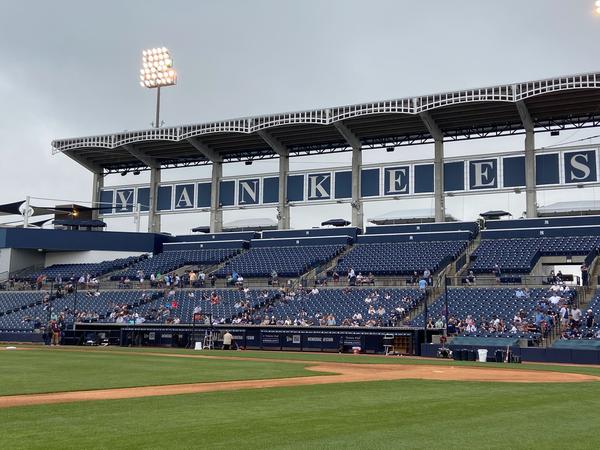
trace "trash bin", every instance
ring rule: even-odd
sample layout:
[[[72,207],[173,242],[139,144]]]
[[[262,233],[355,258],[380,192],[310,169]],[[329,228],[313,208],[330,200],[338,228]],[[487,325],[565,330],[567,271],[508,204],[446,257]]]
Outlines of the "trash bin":
[[[479,357],[478,361],[481,362],[487,362],[487,358],[488,350],[486,349],[478,349],[478,357]]]
[[[505,358],[505,351],[501,350],[496,350],[495,355],[495,361],[498,363],[503,363]]]
[[[453,351],[453,359],[458,361],[462,361],[463,355],[461,350],[457,349]]]

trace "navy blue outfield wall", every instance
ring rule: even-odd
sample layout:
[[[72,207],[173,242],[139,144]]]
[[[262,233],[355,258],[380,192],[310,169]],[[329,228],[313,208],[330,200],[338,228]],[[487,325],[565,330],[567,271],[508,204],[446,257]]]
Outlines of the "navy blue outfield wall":
[[[341,227],[337,228],[318,228],[308,229],[286,230],[270,230],[262,232],[262,238],[283,238],[306,237],[338,236],[351,236],[354,240],[359,233],[360,235],[361,229],[354,227]]]
[[[389,234],[368,234],[357,237],[356,244],[363,244],[389,242],[420,242],[443,241],[454,241],[458,240],[467,241],[471,240],[471,232],[467,231],[445,231],[441,232],[419,233]]]
[[[279,247],[302,246],[338,245],[348,245],[352,243],[352,238],[348,236],[324,236],[322,237],[315,237],[289,238],[257,239],[251,241],[250,246],[255,248],[264,247]]]
[[[600,216],[573,216],[569,217],[538,218],[528,219],[494,220],[485,221],[485,228],[489,230],[525,228],[539,228],[552,227],[597,225],[600,225]]]
[[[259,233],[252,231],[245,232],[236,232],[214,233],[174,236],[170,237],[169,242],[204,242],[208,241],[231,240],[239,240],[248,241],[260,237]]]
[[[164,243],[162,247],[163,251],[190,250],[215,249],[233,248],[237,249],[248,248],[250,242],[241,240],[216,240],[218,241],[198,242],[182,242]]]
[[[600,225],[585,225],[583,226],[561,226],[542,228],[499,229],[483,230],[481,233],[481,239],[499,239],[522,238],[547,237],[561,237],[584,236],[596,236],[600,235]]]
[[[567,363],[574,364],[600,364],[600,351],[596,350],[583,350],[569,349],[528,347],[524,348],[516,347],[509,347],[512,353],[521,357],[522,361],[527,362]],[[505,351],[507,347],[483,346],[459,346],[447,345],[452,351],[463,349],[477,350],[483,348],[488,349],[488,360],[493,359],[496,350],[501,350]],[[436,357],[441,344],[421,344],[421,356],[428,357]]]
[[[239,346],[248,349],[268,350],[337,352],[341,350],[345,352],[351,352],[353,347],[360,347],[363,353],[384,353],[384,337],[405,337],[407,353],[414,355],[419,349],[419,340],[423,338],[423,330],[407,329],[375,328],[364,329],[341,327],[274,327],[218,325],[212,328],[219,332],[230,330]],[[78,324],[76,331],[69,330],[67,344],[79,344],[84,339],[94,339],[103,335],[112,335],[111,344],[125,346],[132,345],[157,346],[185,346],[192,337],[193,327],[189,325],[178,325],[174,326],[145,324],[137,326],[98,323],[96,324]],[[204,335],[206,326],[196,326],[196,340],[200,341]]]
[[[398,225],[388,225],[372,226],[366,227],[366,235],[378,234],[407,233],[420,233],[446,231],[468,231],[475,235],[478,231],[479,227],[476,222],[445,222],[441,223],[406,224]]]

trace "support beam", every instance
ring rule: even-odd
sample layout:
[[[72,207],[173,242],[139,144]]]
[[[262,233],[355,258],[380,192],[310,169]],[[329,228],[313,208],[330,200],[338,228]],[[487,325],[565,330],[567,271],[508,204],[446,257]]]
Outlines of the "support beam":
[[[222,176],[222,162],[213,162],[212,167],[211,192],[210,219],[210,232],[213,233],[222,232],[223,218],[222,209],[220,205],[220,183]]]
[[[153,233],[161,233],[161,218],[158,212],[158,195],[159,185],[161,181],[161,171],[160,166],[156,167],[152,167],[150,171],[149,207],[148,216],[148,232]]]
[[[210,161],[214,163],[219,162],[217,163],[222,163],[224,158],[220,155],[214,150],[205,144],[197,138],[190,138],[186,141],[191,145],[197,150],[206,158]]]
[[[94,172],[93,175],[92,200],[92,208],[98,208],[102,206],[107,206],[105,205],[100,205],[100,192],[104,185],[104,176],[102,172]],[[99,209],[92,209],[92,219],[97,220],[99,216]]]
[[[352,148],[352,200],[351,204],[352,208],[352,226],[362,228],[364,224],[364,218],[363,205],[361,197],[361,181],[362,159],[362,145],[360,139],[342,122],[334,122],[334,126],[340,134]]]
[[[134,157],[147,166],[152,169],[154,167],[161,166],[155,158],[151,157],[140,151],[130,144],[126,144],[121,147],[124,149]]]
[[[160,233],[161,229],[161,219],[158,210],[158,191],[161,180],[161,170],[160,163],[154,158],[140,151],[130,144],[121,146],[124,149],[141,162],[150,168],[149,204],[148,207],[148,233]]]
[[[289,170],[289,155],[281,155],[279,159],[279,177],[278,200],[278,212],[277,216],[278,224],[278,229],[285,230],[290,228],[290,207],[287,198],[287,181]]]
[[[525,139],[524,143],[525,157],[525,172],[526,194],[526,214],[527,218],[532,218],[537,217],[537,204],[536,181],[535,152],[535,145],[534,124],[524,101],[517,101],[516,104],[521,120],[525,129]]]
[[[220,205],[220,183],[222,176],[222,172],[223,158],[215,151],[197,138],[190,138],[186,140],[206,158],[212,162],[211,194],[210,217],[210,233],[222,232],[223,216],[222,209]]]
[[[96,164],[89,161],[84,157],[80,155],[70,152],[64,152],[64,154],[80,165],[93,173],[99,173],[103,172],[102,167]]]
[[[290,229],[290,207],[287,198],[287,178],[289,171],[289,151],[287,147],[276,138],[266,131],[265,130],[261,130],[256,133],[269,145],[273,151],[279,155],[279,179],[278,202],[278,211],[277,215],[278,225],[278,229]]]
[[[276,138],[266,131],[264,130],[260,130],[256,132],[269,146],[276,153],[280,156],[284,155],[289,157],[289,151],[287,147]]]
[[[444,183],[444,152],[443,133],[428,112],[423,112],[419,114],[424,124],[431,135],[434,139],[434,198],[435,220],[437,222],[445,222],[445,206]]]

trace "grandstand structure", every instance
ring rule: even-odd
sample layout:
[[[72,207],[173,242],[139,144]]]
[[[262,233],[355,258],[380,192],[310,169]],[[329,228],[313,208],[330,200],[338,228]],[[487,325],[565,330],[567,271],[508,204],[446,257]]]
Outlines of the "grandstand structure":
[[[536,132],[597,125],[600,74],[588,74],[399,100],[85,138],[53,141],[54,152],[64,153],[94,173],[94,215],[104,217],[133,214],[135,204],[143,205],[141,212],[149,215],[149,231],[136,233],[75,229],[0,228],[0,340],[43,341],[49,320],[60,321],[66,343],[107,341],[119,345],[192,345],[200,333],[233,330],[238,344],[246,348],[303,350],[384,352],[384,343],[399,353],[434,356],[439,346],[433,341],[446,334],[450,349],[505,348],[533,360],[600,361],[600,334],[597,322],[577,320],[579,312],[600,316],[598,286],[600,243],[600,215],[537,218],[536,190],[598,184],[600,156],[594,145],[537,151],[533,140]],[[524,189],[527,197],[527,218],[514,220],[446,221],[444,198],[449,192],[463,195]],[[435,222],[364,226],[361,203],[374,198],[403,198],[416,196],[435,196]],[[351,203],[352,226],[289,229],[291,204]],[[444,141],[525,134],[523,150],[462,160],[444,158]],[[222,232],[222,210],[241,207],[278,206],[278,230]],[[380,147],[398,147],[431,142],[435,148],[434,160],[362,166],[362,151]],[[210,232],[176,236],[160,232],[160,215],[175,211],[194,212],[206,209],[211,213]],[[289,171],[289,157],[351,150],[353,167],[298,174]],[[280,173],[226,179],[221,176],[223,163],[279,157]],[[212,179],[161,183],[161,169],[212,163]],[[104,187],[104,175],[131,170],[151,170],[150,185]]]
[[[223,208],[273,206],[278,207],[278,225],[281,230],[290,228],[290,204],[333,201],[349,203],[352,209],[352,226],[363,227],[363,202],[379,196],[425,195],[435,197],[435,221],[443,222],[445,218],[445,192],[475,193],[490,190],[524,190],[526,194],[526,214],[529,219],[537,216],[536,191],[550,186],[598,183],[597,150],[588,148],[548,154],[535,148],[535,133],[597,126],[600,115],[597,105],[600,100],[600,73],[589,73],[540,80],[370,103],[178,126],[52,141],[53,151],[68,156],[93,173],[93,204],[107,206],[100,211],[105,214],[132,214],[135,204],[142,204],[141,211],[149,217],[148,232],[160,232],[160,215],[176,210],[210,210],[210,231],[222,231]],[[525,134],[523,149],[501,158],[473,157],[465,168],[463,161],[444,158],[444,142],[518,134]],[[374,148],[392,148],[425,143],[434,144],[434,159],[426,164],[405,164],[381,168],[362,167],[362,152]],[[339,171],[290,174],[289,157],[345,151],[352,151],[352,167]],[[268,176],[223,179],[223,163],[279,157],[279,173]],[[175,185],[161,183],[161,169],[201,164],[212,164],[212,178],[198,183],[191,181]],[[104,189],[105,174],[150,169],[150,184],[141,188]]]

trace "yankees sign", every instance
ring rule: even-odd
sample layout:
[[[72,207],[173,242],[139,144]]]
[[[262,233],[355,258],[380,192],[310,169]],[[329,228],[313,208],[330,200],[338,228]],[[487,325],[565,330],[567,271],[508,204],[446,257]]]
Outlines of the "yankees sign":
[[[444,191],[455,193],[501,192],[525,187],[525,158],[522,153],[512,152],[503,154],[471,156],[465,159],[449,158],[444,162]],[[360,178],[360,195],[363,200],[423,196],[431,196],[434,191],[435,170],[433,160],[419,161],[362,166]],[[541,189],[550,189],[563,186],[598,183],[598,148],[584,148],[546,151],[536,154],[536,186]],[[287,177],[287,193],[286,202],[294,204],[312,204],[332,202],[349,201],[352,197],[353,178],[351,168],[342,167],[323,170],[290,172]],[[225,177],[219,181],[219,207],[226,208],[275,206],[279,201],[279,173],[239,177]],[[161,183],[157,191],[157,208],[161,213],[204,210],[210,207],[212,186],[211,179]],[[102,216],[131,214],[134,210],[134,205],[139,204],[142,212],[148,212],[150,197],[149,185],[106,187],[99,192]]]

